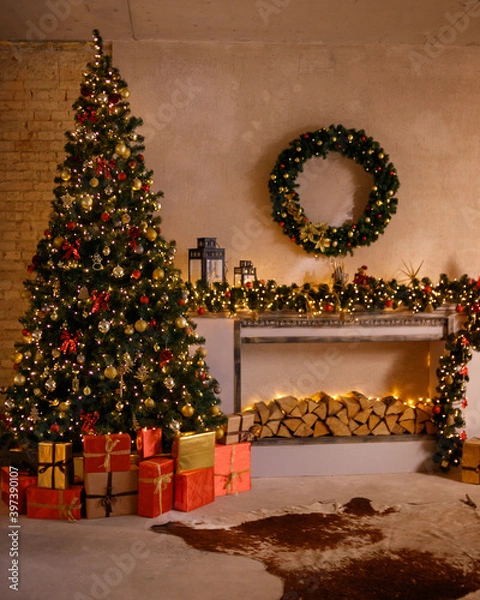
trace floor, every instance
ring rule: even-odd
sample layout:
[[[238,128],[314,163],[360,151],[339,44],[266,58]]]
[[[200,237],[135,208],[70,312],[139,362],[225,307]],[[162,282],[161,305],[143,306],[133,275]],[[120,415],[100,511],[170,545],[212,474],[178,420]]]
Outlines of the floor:
[[[19,542],[19,592],[9,591],[8,570],[12,563],[9,552],[12,546],[7,506],[0,502],[1,537],[0,542],[0,597],[21,600],[95,600],[109,598],[120,600],[140,599],[185,600],[279,600],[282,595],[282,585],[280,580],[266,573],[261,563],[249,559],[197,551],[187,546],[181,539],[150,532],[151,525],[166,520],[192,521],[211,516],[231,516],[241,512],[263,509],[274,509],[319,501],[344,503],[357,495],[382,504],[415,503],[433,503],[464,499],[466,494],[480,506],[480,487],[460,482],[460,475],[457,471],[447,475],[435,473],[412,473],[384,475],[346,475],[288,478],[252,478],[252,491],[238,495],[217,498],[214,503],[190,513],[171,512],[156,519],[147,519],[135,516],[80,521],[72,523],[21,518]],[[469,595],[469,600],[480,596]]]

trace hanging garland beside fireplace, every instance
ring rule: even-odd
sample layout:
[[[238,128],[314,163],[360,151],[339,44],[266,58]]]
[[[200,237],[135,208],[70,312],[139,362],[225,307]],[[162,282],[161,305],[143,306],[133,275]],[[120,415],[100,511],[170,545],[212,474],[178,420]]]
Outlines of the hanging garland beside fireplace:
[[[270,196],[273,206],[273,219],[280,225],[287,236],[307,252],[317,255],[334,256],[352,254],[355,247],[370,245],[383,233],[392,216],[396,211],[398,201],[394,196],[399,187],[399,181],[394,165],[389,161],[389,157],[376,141],[366,135],[363,130],[347,129],[341,125],[330,125],[329,127],[305,133],[290,143],[289,148],[280,153],[270,177],[269,186]],[[373,186],[363,213],[356,223],[346,221],[342,226],[334,227],[324,223],[310,221],[301,204],[296,180],[307,160],[316,157],[326,158],[330,152],[336,152],[360,165],[372,176]]]

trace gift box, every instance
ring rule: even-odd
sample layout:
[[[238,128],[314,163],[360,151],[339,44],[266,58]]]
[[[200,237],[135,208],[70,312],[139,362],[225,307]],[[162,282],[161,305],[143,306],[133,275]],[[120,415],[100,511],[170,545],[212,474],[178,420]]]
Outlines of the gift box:
[[[138,504],[138,483],[139,467],[132,465],[129,471],[122,471],[95,473],[85,472],[85,493],[86,515],[87,519],[92,519],[96,518],[137,514]]]
[[[464,441],[462,452],[462,482],[467,483],[480,484],[480,438],[474,437]]]
[[[84,455],[84,467],[85,473],[94,473],[122,471],[130,471],[131,437],[127,434],[107,434],[105,435],[91,435],[85,436],[83,441]]]
[[[175,437],[172,448],[172,452],[175,462],[175,473],[182,473],[187,471],[208,468],[213,468],[215,455],[215,432],[194,433],[192,432]]]
[[[183,512],[189,512],[215,501],[214,479],[214,467],[193,470],[175,475],[174,480],[174,509]]]
[[[146,459],[162,453],[162,428],[144,428],[137,431],[136,438],[136,447],[141,460]]]
[[[10,500],[12,500],[10,508],[16,510],[19,514],[26,514],[26,489],[31,486],[37,484],[37,477],[25,473],[21,473],[14,467],[5,466],[1,468],[1,496],[4,503],[10,507]]]
[[[255,414],[252,412],[246,412],[242,413],[234,413],[227,416],[227,422],[223,426],[224,436],[217,441],[222,444],[232,444],[242,442],[251,441],[254,437],[252,430],[254,423]]]
[[[74,481],[74,483],[83,483],[84,479],[84,459],[83,455],[75,455],[73,458]]]
[[[170,458],[153,458],[148,460],[141,462],[139,466],[138,493],[138,515],[146,517],[156,517],[172,509],[173,508],[174,460]]]
[[[38,447],[38,487],[56,489],[65,489],[73,485],[74,479],[74,471],[72,443],[57,443],[49,442],[39,442]]]
[[[29,475],[36,476],[38,467],[38,455],[37,451],[30,448],[10,448],[9,450],[10,466],[15,467],[20,472],[28,473]]]
[[[83,491],[83,486],[79,485],[75,485],[64,490],[43,488],[36,486],[31,486],[26,489],[27,517],[32,518],[66,520],[73,522],[81,519],[81,495]]]
[[[242,442],[242,443],[226,445],[216,445],[215,450],[214,480],[215,482],[215,496],[220,496],[236,494],[240,492],[245,492],[251,489],[251,442]]]

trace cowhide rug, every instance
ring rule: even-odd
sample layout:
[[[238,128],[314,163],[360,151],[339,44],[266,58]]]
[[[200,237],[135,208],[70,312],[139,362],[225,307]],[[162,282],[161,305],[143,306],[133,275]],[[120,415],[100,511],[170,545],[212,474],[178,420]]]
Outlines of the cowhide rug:
[[[318,503],[308,506],[290,508],[283,511],[258,511],[232,517],[211,518],[207,521],[191,522],[172,521],[152,526],[153,531],[179,536],[192,547],[201,550],[245,556],[261,561],[270,573],[281,578],[285,584],[282,600],[450,600],[462,598],[480,598],[480,511],[467,495],[467,499],[455,503],[409,504],[388,507],[374,506],[367,498],[354,498],[344,505]]]

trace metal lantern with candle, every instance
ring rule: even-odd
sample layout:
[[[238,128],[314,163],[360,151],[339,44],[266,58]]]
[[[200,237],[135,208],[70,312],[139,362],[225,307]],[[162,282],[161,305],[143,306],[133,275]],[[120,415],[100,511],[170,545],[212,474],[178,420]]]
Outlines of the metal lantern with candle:
[[[239,266],[234,267],[234,286],[243,286],[247,283],[253,283],[257,278],[256,268],[253,265],[252,261],[248,260],[240,260]]]
[[[200,280],[204,283],[208,285],[219,282],[222,283],[226,282],[225,253],[225,249],[219,247],[215,238],[197,238],[197,248],[189,249],[189,255],[188,274],[190,283],[195,283]]]

